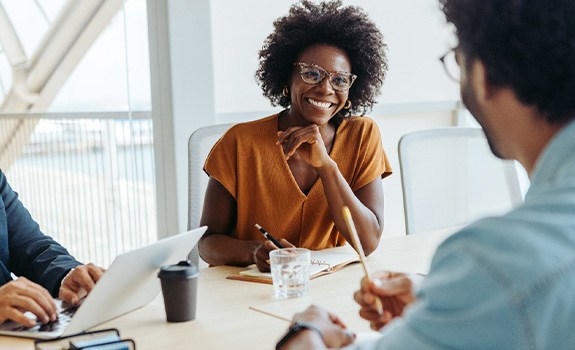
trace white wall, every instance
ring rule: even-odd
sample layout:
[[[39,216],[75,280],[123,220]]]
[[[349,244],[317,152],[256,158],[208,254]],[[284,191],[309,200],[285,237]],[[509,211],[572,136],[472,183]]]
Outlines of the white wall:
[[[152,93],[152,116],[154,123],[154,143],[156,174],[156,190],[159,237],[182,231],[187,227],[187,181],[188,165],[187,142],[190,134],[196,129],[202,126],[215,123],[215,108],[213,88],[213,71],[210,12],[210,0],[148,0],[148,28],[150,43],[150,62]]]
[[[158,185],[158,192],[164,189],[175,192],[167,195],[165,213],[176,211],[178,218],[166,221],[177,221],[180,230],[186,227],[187,199],[187,153],[187,136],[202,125],[243,121],[262,117],[275,112],[267,100],[263,98],[253,76],[257,68],[257,54],[264,40],[273,29],[272,22],[278,17],[285,14],[293,0],[216,0],[167,0],[168,14],[149,13],[148,17],[163,16],[169,28],[167,37],[169,49],[161,54],[169,56],[168,64],[151,60],[152,70],[157,69],[156,75],[169,75],[171,92],[170,97],[153,98],[153,112],[157,121],[171,130],[171,139],[162,142],[172,142],[171,147],[164,146],[155,159],[161,161],[175,156],[174,164],[165,163],[169,169],[163,169],[163,182],[176,185],[174,190],[168,185]],[[452,124],[452,113],[459,97],[458,86],[447,78],[438,59],[454,42],[435,0],[394,1],[390,0],[350,0],[343,3],[363,7],[380,28],[387,43],[390,70],[377,106],[370,115],[377,121],[382,131],[384,145],[392,162],[396,174],[384,182],[386,197],[386,233],[399,235],[404,232],[403,211],[397,154],[397,141],[405,132],[426,128],[446,126]],[[155,34],[157,25],[151,19],[149,32]],[[160,116],[157,106],[171,105],[171,111],[165,108]],[[149,4],[160,4],[166,0],[147,0]],[[150,44],[151,55],[161,42],[155,45]]]
[[[370,16],[381,30],[388,47],[389,73],[384,85],[383,92],[379,100],[382,105],[405,104],[444,101],[453,101],[458,99],[458,86],[448,79],[438,58],[452,46],[454,39],[435,0],[412,0],[408,1],[386,0],[347,0],[344,4],[361,6]],[[214,78],[216,113],[233,113],[265,110],[270,108],[270,104],[261,94],[260,88],[256,85],[253,77],[258,65],[257,55],[265,38],[273,29],[272,23],[277,17],[285,15],[294,0],[249,0],[245,1],[227,0],[212,1],[212,23]]]

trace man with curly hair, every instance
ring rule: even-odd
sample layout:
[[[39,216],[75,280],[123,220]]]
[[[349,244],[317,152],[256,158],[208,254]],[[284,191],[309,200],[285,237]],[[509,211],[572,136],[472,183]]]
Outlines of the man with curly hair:
[[[392,172],[381,142],[381,137],[375,122],[369,118],[351,115],[365,113],[373,106],[384,79],[387,68],[383,36],[361,8],[342,5],[341,1],[321,2],[302,1],[291,6],[289,13],[274,22],[274,30],[267,38],[259,54],[260,64],[255,76],[265,95],[274,104],[286,108],[281,112],[262,119],[235,125],[214,145],[203,168],[210,177],[206,193],[201,223],[209,228],[198,245],[201,258],[213,265],[226,264],[244,266],[255,263],[261,271],[269,271],[269,251],[278,248],[270,241],[264,239],[254,224],[259,224],[279,239],[283,246],[297,246],[316,250],[344,245],[350,238],[341,211],[342,206],[348,205],[356,221],[365,253],[369,254],[377,248],[383,228],[383,193],[381,180]]]
[[[449,22],[454,25],[459,43],[453,52],[461,69],[455,76],[460,81],[462,100],[484,130],[493,153],[502,158],[518,160],[528,172],[532,183],[523,205],[502,216],[482,219],[456,233],[440,245],[433,259],[429,273],[419,284],[406,274],[382,272],[372,282],[364,279],[354,297],[361,306],[360,315],[369,321],[373,329],[381,330],[382,335],[377,344],[358,344],[361,348],[394,349],[575,349],[575,332],[571,329],[575,323],[575,166],[575,14],[575,2],[571,0],[440,0],[441,6]],[[352,341],[340,320],[323,309],[313,307],[295,316],[291,331],[277,346],[282,349],[337,348]],[[380,298],[385,312],[380,316],[375,309],[375,298]]]

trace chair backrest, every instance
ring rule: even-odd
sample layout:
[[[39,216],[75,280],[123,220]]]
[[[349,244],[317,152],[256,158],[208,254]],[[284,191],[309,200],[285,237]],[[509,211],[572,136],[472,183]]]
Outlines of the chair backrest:
[[[189,139],[188,146],[188,230],[199,227],[202,212],[205,193],[209,178],[203,170],[204,163],[209,153],[213,146],[219,139],[233,124],[218,124],[199,128],[192,133]],[[199,259],[197,244],[189,255],[189,259],[198,265]]]
[[[399,140],[399,155],[407,234],[422,232],[446,227],[466,224],[484,216],[501,214],[522,203],[523,199],[518,178],[516,164],[512,161],[501,160],[492,154],[483,132],[480,128],[450,127],[413,132],[405,135]]]

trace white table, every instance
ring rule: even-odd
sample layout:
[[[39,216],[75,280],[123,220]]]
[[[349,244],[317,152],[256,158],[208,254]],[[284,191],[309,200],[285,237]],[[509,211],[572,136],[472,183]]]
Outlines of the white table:
[[[252,307],[287,317],[311,304],[319,304],[338,314],[351,329],[357,332],[369,332],[368,323],[359,317],[357,312],[359,308],[352,296],[357,289],[363,274],[360,264],[352,264],[333,274],[322,276],[310,281],[310,293],[306,297],[294,299],[276,300],[271,285],[240,281],[228,280],[226,276],[238,273],[242,268],[224,266],[202,269],[198,286],[198,304],[196,320],[182,323],[166,323],[161,296],[145,307],[105,323],[95,328],[119,328],[122,337],[134,339],[138,350],[156,349],[271,349],[288,326],[288,322],[250,309]],[[396,271],[415,272],[426,272],[437,245],[453,232],[453,228],[426,233],[382,239],[379,248],[367,259],[372,271],[384,269]],[[30,350],[34,348],[32,340],[7,337],[0,337],[0,349],[21,350]]]

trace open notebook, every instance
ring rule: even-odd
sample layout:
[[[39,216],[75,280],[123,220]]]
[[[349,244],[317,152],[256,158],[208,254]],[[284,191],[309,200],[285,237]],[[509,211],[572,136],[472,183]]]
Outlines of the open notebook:
[[[316,251],[311,251],[310,279],[326,274],[332,273],[351,263],[359,262],[359,258],[356,252],[348,245]],[[226,277],[229,279],[263,283],[272,284],[272,276],[270,272],[260,272],[255,265],[251,265],[249,269],[240,271],[238,275],[233,275]]]

